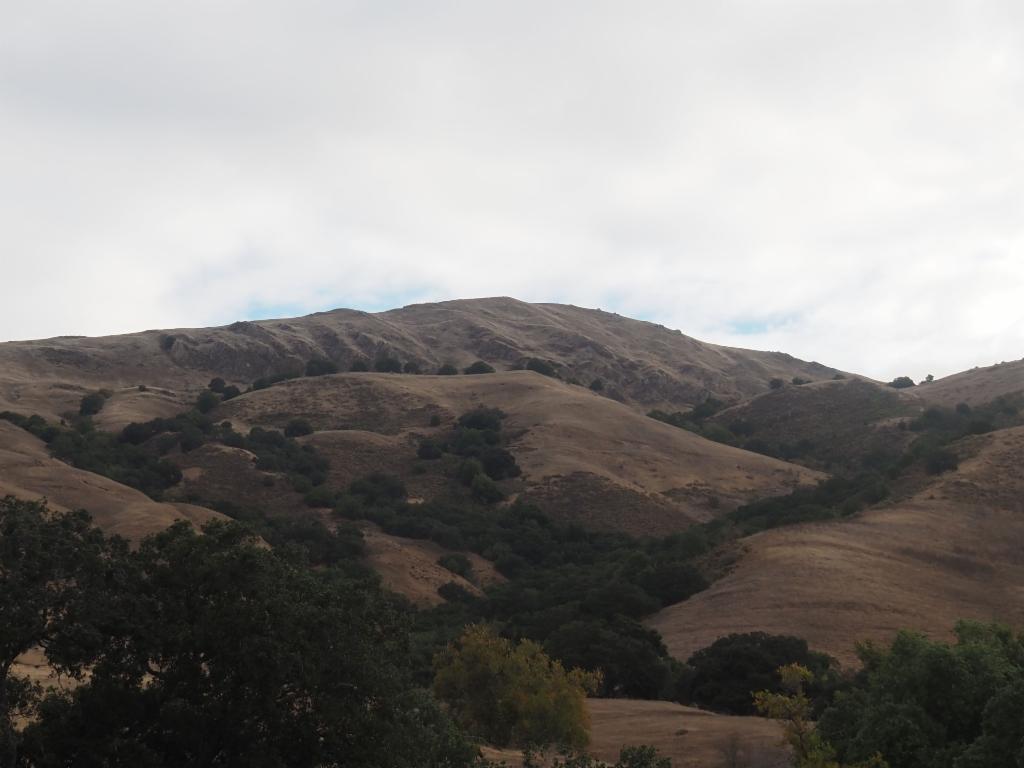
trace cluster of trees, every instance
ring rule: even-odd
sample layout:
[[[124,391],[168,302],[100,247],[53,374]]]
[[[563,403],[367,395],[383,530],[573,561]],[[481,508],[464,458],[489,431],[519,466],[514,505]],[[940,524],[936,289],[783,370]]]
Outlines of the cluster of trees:
[[[334,512],[343,518],[371,519],[392,535],[433,540],[449,550],[476,552],[492,562],[508,581],[488,588],[482,598],[450,592],[455,602],[418,615],[422,663],[466,624],[478,621],[495,622],[506,637],[531,639],[567,666],[603,671],[600,694],[681,700],[686,696],[686,668],[670,657],[659,635],[639,622],[643,617],[704,589],[708,585],[691,561],[709,545],[699,530],[655,541],[641,541],[625,535],[588,531],[578,526],[558,524],[530,505],[518,502],[508,507],[492,507],[467,499],[432,500],[414,505],[406,504],[404,487],[396,479],[376,474],[355,483],[339,498]]]
[[[443,458],[447,454],[460,459],[453,473],[464,485],[468,486],[476,500],[488,503],[499,501],[505,496],[494,482],[517,477],[522,473],[513,455],[503,445],[506,441],[502,428],[505,415],[500,409],[481,406],[460,416],[452,430],[445,437],[424,439],[418,448],[417,457],[424,460],[435,460]]]
[[[819,719],[818,729],[842,761],[863,761],[879,753],[892,768],[983,768],[1024,765],[1024,637],[1002,626],[963,622],[956,627],[954,644],[930,640],[917,633],[901,632],[888,649],[865,644],[858,650],[863,667],[848,690],[840,692]]]
[[[121,540],[104,538],[81,513],[56,514],[34,503],[7,498],[0,501],[0,561],[4,584],[0,596],[0,766],[94,765],[136,767],[243,765],[343,765],[375,767],[470,766],[476,758],[477,747],[425,691],[412,683],[408,642],[408,611],[369,580],[355,580],[331,568],[312,569],[278,551],[255,545],[250,533],[236,524],[211,523],[201,535],[184,522],[144,541],[134,552]],[[78,682],[74,687],[42,689],[11,673],[16,657],[32,648],[41,648],[50,666]],[[14,725],[15,716],[29,717],[29,724],[20,732]]]

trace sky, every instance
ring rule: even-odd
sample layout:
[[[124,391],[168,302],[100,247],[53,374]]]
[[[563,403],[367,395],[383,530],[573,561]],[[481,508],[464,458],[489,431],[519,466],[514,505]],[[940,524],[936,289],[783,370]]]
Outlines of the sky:
[[[208,325],[347,307],[376,311],[416,302],[498,295],[595,307],[661,323],[706,341],[786,353],[879,378],[936,376],[1024,356],[1024,2],[885,0],[374,1],[0,0],[0,340]]]

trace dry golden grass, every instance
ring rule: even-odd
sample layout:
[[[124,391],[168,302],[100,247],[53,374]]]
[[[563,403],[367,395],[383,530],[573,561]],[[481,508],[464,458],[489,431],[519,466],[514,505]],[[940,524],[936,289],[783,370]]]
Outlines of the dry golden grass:
[[[975,438],[957,446],[962,453],[974,455],[962,462],[959,470],[940,477],[910,499],[866,512],[852,519],[777,529],[745,539],[745,552],[734,571],[691,599],[659,612],[648,623],[662,634],[672,654],[682,659],[728,633],[758,630],[805,637],[812,647],[832,654],[847,664],[854,662],[854,643],[863,639],[888,640],[901,628],[920,630],[936,637],[947,637],[958,618],[1002,621],[1024,626],[1024,474],[1024,428],[1014,428]]]
[[[653,420],[625,405],[532,372],[521,371],[477,376],[413,376],[360,373],[297,379],[229,401],[215,411],[216,419],[229,419],[236,427],[267,426],[283,427],[291,418],[305,418],[324,432],[310,438],[350,479],[351,467],[387,469],[397,456],[413,458],[419,438],[444,429],[429,427],[430,416],[437,414],[449,426],[456,416],[482,404],[500,408],[508,414],[505,427],[514,438],[511,445],[529,489],[589,478],[600,487],[626,495],[633,503],[625,506],[614,493],[595,494],[579,513],[582,520],[599,512],[603,526],[647,534],[679,530],[697,520],[706,519],[754,498],[788,492],[798,484],[814,482],[822,475],[801,467],[706,440],[687,431]],[[623,510],[618,516],[609,507]]]
[[[490,562],[472,553],[462,553],[470,560],[473,571],[470,581],[438,565],[438,558],[452,552],[430,541],[409,539],[384,533],[375,525],[367,523],[361,525],[367,550],[367,562],[380,576],[385,587],[405,597],[418,606],[434,606],[444,602],[437,590],[448,582],[453,582],[472,594],[481,595],[481,587],[504,580]]]
[[[591,743],[587,751],[606,763],[615,763],[623,746],[650,745],[656,747],[661,755],[672,759],[673,768],[780,768],[788,764],[786,749],[781,746],[781,730],[777,722],[755,717],[738,717],[717,714],[668,702],[622,699],[589,699],[588,705],[591,721]],[[493,760],[503,761],[511,768],[521,766],[521,753],[516,750],[485,749],[483,754]],[[726,762],[729,754],[736,755],[736,763]]]
[[[30,434],[4,421],[0,421],[0,495],[10,494],[23,498],[36,499],[45,498],[51,507],[58,510],[85,509],[90,512],[96,525],[108,532],[136,542],[147,535],[162,530],[176,520],[187,520],[200,524],[219,515],[211,510],[188,504],[155,502],[140,492],[101,476],[74,468],[49,456],[44,443]]]
[[[1024,360],[1021,360],[972,369],[920,385],[911,391],[925,401],[951,407],[961,402],[976,405],[989,402],[1000,396],[1024,392]]]

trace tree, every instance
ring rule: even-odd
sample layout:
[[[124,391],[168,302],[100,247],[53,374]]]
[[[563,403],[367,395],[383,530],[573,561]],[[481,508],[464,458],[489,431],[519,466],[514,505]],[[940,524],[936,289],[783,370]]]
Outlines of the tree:
[[[357,358],[351,363],[350,368],[350,372],[369,372],[369,366],[366,360]]]
[[[441,459],[443,452],[437,441],[430,439],[425,439],[420,444],[417,450],[417,454],[418,458],[426,460],[432,460]]]
[[[402,365],[400,361],[393,357],[387,356],[381,356],[375,362],[374,367],[377,372],[390,373],[402,373]]]
[[[435,658],[434,690],[439,699],[447,703],[456,719],[472,732],[498,746],[512,745],[542,747],[555,744],[573,748],[582,748],[589,742],[589,717],[585,702],[587,692],[595,689],[600,680],[599,675],[576,669],[569,671],[546,655],[540,646],[528,639],[517,643],[497,635],[486,625],[472,625]]]
[[[558,374],[556,368],[551,362],[537,358],[530,358],[525,365],[526,370],[532,371],[548,377],[558,378]]]
[[[211,411],[221,402],[221,398],[211,390],[207,389],[200,393],[196,401],[196,407],[199,412],[205,414]]]
[[[50,665],[60,672],[79,679],[104,626],[103,587],[109,569],[117,571],[117,561],[125,556],[124,542],[106,539],[90,525],[89,516],[82,512],[53,513],[43,504],[7,496],[0,500],[0,767],[9,768],[17,763],[20,738],[14,728],[13,716],[30,711],[37,693],[27,681],[12,676],[12,666],[19,656],[35,647],[41,648]]]
[[[337,364],[330,360],[323,358],[314,358],[307,362],[305,370],[305,376],[312,377],[338,373],[338,368]]]
[[[458,370],[453,364],[449,363],[444,363],[439,367],[437,371],[437,375],[458,375]]]
[[[899,376],[888,383],[888,386],[899,389],[914,387],[915,385],[914,381],[909,376]]]
[[[79,414],[85,416],[95,415],[101,411],[107,398],[103,392],[94,392],[83,397],[80,402]]]
[[[224,379],[220,377],[215,377],[210,381],[208,385],[208,389],[216,393],[223,393],[226,383]]]
[[[223,400],[226,401],[242,395],[241,391],[236,385],[226,385],[221,394]]]
[[[284,436],[291,438],[313,434],[314,428],[308,420],[301,418],[294,418],[289,421],[284,430]]]
[[[603,391],[604,387],[604,381],[600,378],[594,378],[591,382],[588,388],[595,392],[599,392]]]
[[[360,767],[468,766],[476,751],[426,694],[410,686],[406,619],[400,606],[370,582],[350,580],[335,569],[316,570],[253,543],[250,533],[236,524],[212,523],[201,533],[181,522],[143,542],[132,560],[134,579],[125,583],[128,602],[123,621],[97,658],[88,680],[71,692],[53,692],[40,707],[40,719],[25,730],[25,747],[32,766],[91,765],[204,768],[221,765],[284,766],[343,765]]]
[[[785,385],[784,379],[779,378],[772,378],[769,383],[770,389],[775,390],[782,389]]]
[[[485,362],[479,360],[464,369],[463,373],[469,375],[487,374],[494,373],[495,369],[490,365]]]
[[[804,686],[812,681],[813,675],[809,670],[797,663],[779,668],[778,672],[783,692],[757,691],[753,696],[757,712],[763,716],[782,721],[784,741],[791,748],[794,768],[843,768],[835,759],[835,751],[815,728],[811,718],[812,703],[804,692]],[[888,764],[876,754],[848,768],[888,768]]]

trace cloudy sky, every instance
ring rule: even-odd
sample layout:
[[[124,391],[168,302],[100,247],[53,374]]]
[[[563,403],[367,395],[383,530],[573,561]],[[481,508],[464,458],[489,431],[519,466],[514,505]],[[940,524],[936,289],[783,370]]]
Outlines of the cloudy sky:
[[[215,324],[346,306],[376,311],[419,301],[497,295],[598,307],[666,324],[703,340],[786,352],[882,378],[938,374],[1024,356],[1024,3],[932,0],[697,0],[389,1],[0,0],[0,340]]]

